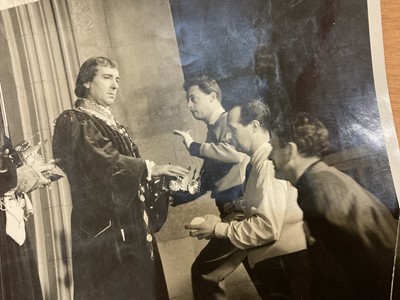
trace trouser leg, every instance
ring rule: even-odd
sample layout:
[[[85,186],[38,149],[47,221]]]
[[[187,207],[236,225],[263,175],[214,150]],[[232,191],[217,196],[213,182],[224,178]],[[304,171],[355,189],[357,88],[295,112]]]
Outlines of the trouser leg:
[[[310,268],[307,253],[305,250],[277,257],[270,258],[260,262],[255,265],[254,268],[250,268],[247,260],[244,261],[244,265],[252,281],[255,286],[260,297],[265,300],[307,300],[311,299],[310,290]]]
[[[236,248],[231,244],[229,240],[221,239],[212,239],[200,253],[196,259],[192,266],[192,283],[194,299],[199,300],[201,299],[208,300],[216,299],[214,300],[227,299],[227,294],[224,280],[226,276],[233,272],[247,256],[247,252]]]

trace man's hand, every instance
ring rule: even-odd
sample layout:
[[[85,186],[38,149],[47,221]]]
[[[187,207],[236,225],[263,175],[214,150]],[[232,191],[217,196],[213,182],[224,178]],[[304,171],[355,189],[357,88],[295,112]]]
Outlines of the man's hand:
[[[27,165],[23,165],[17,168],[18,188],[19,191],[27,193],[32,191],[38,188],[42,188],[47,185],[51,183],[50,179],[46,178],[47,172],[51,171],[56,167],[54,160],[50,160],[50,161],[44,164],[34,163]]]
[[[193,141],[193,139],[189,133],[189,131],[185,132],[186,131],[174,130],[172,134],[179,135],[183,138],[183,142],[188,150],[189,150],[190,146]]]
[[[214,230],[217,224],[221,222],[221,218],[215,215],[208,214],[203,216],[202,216],[205,220],[205,221],[199,224],[195,224],[191,225],[189,224],[185,226],[185,228],[190,230],[190,236],[195,237],[197,237],[199,240],[204,238],[208,240],[215,237],[215,235]]]
[[[52,170],[56,167],[54,158],[46,163],[42,165],[37,164],[33,164],[31,165],[34,170],[36,171],[39,178],[38,185],[38,187],[42,187],[41,188],[51,183],[51,180],[45,177],[45,173]]]
[[[163,175],[165,175],[175,177],[181,176],[183,177],[189,173],[189,170],[177,165],[173,165],[167,164],[169,165],[155,165],[152,170],[152,176],[157,177]]]

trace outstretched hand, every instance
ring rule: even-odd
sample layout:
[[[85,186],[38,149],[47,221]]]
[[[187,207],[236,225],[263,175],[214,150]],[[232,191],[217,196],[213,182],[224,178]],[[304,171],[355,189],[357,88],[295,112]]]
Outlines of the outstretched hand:
[[[165,175],[175,177],[182,176],[182,177],[188,174],[189,172],[189,170],[180,166],[168,164],[169,165],[155,165],[152,170],[152,176],[158,177],[157,176]]]
[[[49,175],[53,173],[54,169],[56,168],[54,159],[46,163],[41,162],[39,163],[35,161],[29,164],[25,164],[17,168],[18,187],[17,187],[19,191],[23,192],[28,193],[38,188],[42,188],[50,184],[51,182]]]
[[[189,131],[185,132],[186,131],[174,130],[173,133],[175,135],[179,135],[183,138],[183,142],[187,149],[188,151],[190,147],[190,146],[193,141],[193,139],[189,133]]]

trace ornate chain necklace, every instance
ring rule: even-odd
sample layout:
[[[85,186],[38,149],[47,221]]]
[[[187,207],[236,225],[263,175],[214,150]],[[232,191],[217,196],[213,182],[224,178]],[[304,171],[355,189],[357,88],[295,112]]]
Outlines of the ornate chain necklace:
[[[117,123],[108,107],[106,108],[90,100],[83,98],[79,98],[81,99],[76,100],[75,105],[76,108],[84,111],[102,120],[108,125],[112,127],[116,127]]]
[[[126,128],[118,123],[115,119],[112,113],[109,109],[102,106],[88,99],[82,98],[75,101],[75,108],[83,111],[103,121],[114,130],[126,137],[128,139],[129,143],[132,153],[134,153],[134,148],[135,148]]]

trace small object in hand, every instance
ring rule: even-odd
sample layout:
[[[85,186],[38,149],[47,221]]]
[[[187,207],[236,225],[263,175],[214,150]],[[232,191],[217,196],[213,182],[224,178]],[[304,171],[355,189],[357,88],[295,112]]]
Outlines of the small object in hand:
[[[197,180],[196,181],[195,176],[197,169],[195,169],[193,173],[193,175],[192,179],[188,182],[187,189],[189,193],[193,195],[200,191],[200,184],[199,180]]]
[[[196,217],[192,219],[190,223],[190,225],[198,225],[204,222],[205,220],[205,218],[201,217]],[[193,229],[191,230],[190,231],[190,232],[194,232],[198,231]]]
[[[183,178],[179,176],[176,180],[171,180],[169,183],[169,188],[170,190],[175,192],[180,190],[183,189]]]
[[[193,195],[200,191],[200,186],[198,181],[193,179],[189,181],[188,186],[188,192]]]
[[[50,180],[50,182],[56,181],[63,177],[62,173],[61,175],[61,170],[57,167],[56,166],[53,170],[44,172],[43,175],[46,178]],[[51,189],[50,187],[49,189]]]
[[[36,152],[34,152],[26,156],[25,161],[27,165],[32,165],[34,164],[43,165],[45,164],[44,160],[42,156]]]

